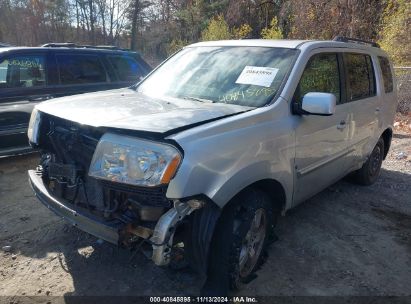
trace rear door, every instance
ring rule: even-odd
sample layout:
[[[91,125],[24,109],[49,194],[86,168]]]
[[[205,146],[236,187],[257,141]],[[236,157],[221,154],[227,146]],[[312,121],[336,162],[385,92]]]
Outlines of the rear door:
[[[352,113],[352,122],[353,142],[356,152],[352,160],[352,165],[358,168],[372,150],[377,140],[380,121],[381,109],[381,100],[377,93],[376,77],[375,72],[376,67],[375,63],[370,55],[363,53],[346,52],[344,55],[344,62],[346,78],[347,98],[347,103],[350,105]]]
[[[82,52],[63,52],[59,51],[54,54],[55,76],[53,87],[54,93],[56,97],[111,89],[115,88],[114,84],[105,67],[102,56],[97,52],[94,53],[90,52],[80,53]]]
[[[29,120],[32,109],[37,102],[42,100],[47,99],[48,91],[47,85],[48,81],[47,66],[47,51],[36,51],[19,52],[8,54],[0,58],[0,155],[9,154],[16,152],[28,147],[27,130]]]
[[[342,56],[336,52],[322,53],[312,54],[307,64],[300,80],[293,99],[293,103],[301,103],[304,95],[310,92],[323,92],[335,94],[337,101],[335,114],[328,116],[304,115],[298,117],[296,128],[296,146],[295,169],[294,205],[303,201],[339,179],[347,173],[349,155],[352,151],[350,130],[351,116],[349,104],[343,103],[345,90],[342,75]]]

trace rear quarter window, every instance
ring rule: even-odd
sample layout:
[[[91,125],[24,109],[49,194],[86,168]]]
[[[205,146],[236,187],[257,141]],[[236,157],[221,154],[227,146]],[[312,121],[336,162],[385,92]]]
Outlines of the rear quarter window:
[[[61,85],[87,84],[107,82],[107,77],[106,72],[102,63],[100,59],[97,55],[75,54],[57,54],[56,58],[59,70],[60,78]]]
[[[372,65],[372,61],[370,56],[365,54],[347,53],[343,55],[346,69],[346,76],[348,91],[348,101],[354,101],[360,99],[371,97],[376,95],[376,91],[374,70]]]
[[[388,58],[379,56],[378,58],[382,74],[383,78],[384,89],[385,93],[388,93],[393,91],[393,78],[390,65]]]
[[[116,73],[119,80],[121,81],[130,82],[137,81],[144,77],[144,73],[141,67],[136,60],[132,58],[127,56],[122,56],[116,55],[114,56],[108,56],[109,61]]]

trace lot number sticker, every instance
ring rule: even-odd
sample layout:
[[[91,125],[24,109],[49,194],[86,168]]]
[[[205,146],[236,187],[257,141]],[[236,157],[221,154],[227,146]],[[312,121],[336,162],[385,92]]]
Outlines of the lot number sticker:
[[[266,87],[270,87],[278,71],[277,68],[266,67],[246,66],[238,78],[236,82],[237,84],[241,84],[256,85]]]

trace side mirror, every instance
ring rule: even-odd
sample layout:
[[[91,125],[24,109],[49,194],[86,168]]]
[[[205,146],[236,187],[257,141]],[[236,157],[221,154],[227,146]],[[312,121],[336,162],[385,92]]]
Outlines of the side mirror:
[[[311,92],[304,95],[301,108],[302,110],[302,114],[311,115],[319,115],[326,116],[333,115],[335,112],[336,102],[336,98],[334,94],[328,93],[315,92]]]

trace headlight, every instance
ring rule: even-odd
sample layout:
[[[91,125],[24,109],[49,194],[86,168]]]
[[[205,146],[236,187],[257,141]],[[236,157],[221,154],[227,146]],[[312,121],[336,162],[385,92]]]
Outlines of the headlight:
[[[174,176],[181,161],[181,155],[177,149],[170,145],[135,138],[107,133],[100,139],[93,157],[89,170],[89,175],[96,178],[116,182],[144,186],[154,186],[162,184],[167,184]]]
[[[41,116],[39,111],[35,108],[34,108],[31,114],[30,120],[28,128],[28,134],[27,132],[28,138],[30,143],[38,144],[39,142],[39,132],[40,116]]]

